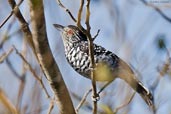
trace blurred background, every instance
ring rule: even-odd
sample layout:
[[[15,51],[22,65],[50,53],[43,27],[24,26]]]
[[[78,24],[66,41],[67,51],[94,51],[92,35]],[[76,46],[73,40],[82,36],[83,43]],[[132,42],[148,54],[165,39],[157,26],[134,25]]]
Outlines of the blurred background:
[[[90,19],[91,31],[93,37],[100,28],[100,33],[94,42],[102,46],[116,54],[125,61],[132,66],[132,67],[137,74],[137,78],[153,93],[156,110],[156,114],[171,114],[171,67],[170,65],[171,61],[170,57],[171,47],[171,0],[99,0],[91,0],[91,15]],[[3,100],[6,99],[13,107],[17,107],[20,111],[21,114],[47,114],[51,100],[47,98],[38,81],[34,77],[32,72],[26,68],[26,65],[21,58],[16,52],[11,50],[14,45],[19,52],[23,54],[27,61],[35,72],[42,80],[52,99],[53,95],[48,83],[41,70],[40,67],[35,58],[30,47],[29,47],[24,39],[18,20],[13,15],[0,30],[0,114],[10,114],[9,107]],[[65,82],[70,92],[71,97],[75,107],[78,105],[85,92],[91,88],[91,81],[81,76],[73,70],[66,60],[64,54],[64,48],[60,34],[53,26],[54,23],[65,25],[75,24],[68,14],[61,8],[55,0],[44,0],[44,7],[47,31],[49,43],[56,61],[59,67]],[[125,82],[117,78],[113,83],[106,88],[100,95],[100,100],[98,103],[99,114],[125,114],[154,114],[138,94],[136,94],[128,104],[120,108],[118,108],[129,101],[134,92]],[[12,10],[7,0],[0,0],[0,23],[2,23],[11,12]],[[76,18],[79,8],[80,0],[60,0],[72,13]],[[19,7],[23,16],[30,26],[30,14],[28,1],[24,0]],[[86,102],[79,111],[80,114],[87,114],[91,113],[92,108],[91,93],[87,98]],[[84,8],[82,19],[82,25],[85,26],[85,10]],[[52,114],[56,114],[59,108],[55,105]],[[10,51],[12,52],[2,61],[4,54],[9,52]],[[98,90],[102,85],[102,83],[98,83]],[[20,0],[16,0],[17,4]]]

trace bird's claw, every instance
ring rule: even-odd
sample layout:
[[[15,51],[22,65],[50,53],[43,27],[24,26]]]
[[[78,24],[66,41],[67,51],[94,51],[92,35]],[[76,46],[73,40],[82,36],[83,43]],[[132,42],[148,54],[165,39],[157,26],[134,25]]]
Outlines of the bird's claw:
[[[99,101],[100,99],[100,98],[99,94],[94,95],[92,97],[92,101]]]

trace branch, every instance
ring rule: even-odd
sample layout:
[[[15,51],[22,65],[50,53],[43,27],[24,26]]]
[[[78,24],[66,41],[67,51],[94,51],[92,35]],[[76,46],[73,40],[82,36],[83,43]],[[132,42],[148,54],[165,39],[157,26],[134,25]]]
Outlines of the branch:
[[[30,0],[29,4],[30,6],[31,21],[33,33],[33,40],[39,63],[53,91],[54,95],[56,99],[56,102],[58,106],[60,113],[61,114],[75,114],[75,112],[70,96],[68,91],[61,74],[50,49],[47,36],[45,20],[44,13],[43,0]]]
[[[90,92],[92,92],[92,89],[89,89],[84,95],[81,100],[76,109],[77,114],[79,110],[86,100],[86,99]]]
[[[54,107],[54,102],[55,104],[54,100],[55,102],[55,96],[50,102],[50,103],[47,114],[51,114],[52,111]]]
[[[81,25],[81,18],[83,7],[84,4],[84,0],[81,0],[81,3],[78,14],[77,25],[79,28]]]
[[[159,8],[154,5],[146,3],[148,2],[144,0],[139,0],[146,5],[151,7],[155,9],[155,11],[157,11],[164,19],[170,23],[171,23],[171,18],[170,18],[163,13]]]
[[[18,114],[20,112],[17,112],[17,110],[14,105],[13,105],[9,99],[8,97],[7,99],[7,97],[2,89],[0,87],[0,101],[10,112],[10,113],[14,114]]]
[[[57,1],[59,5],[60,6],[66,11],[74,22],[78,22],[77,21],[72,14],[69,9],[68,9],[62,4],[60,0],[57,0]]]
[[[39,82],[47,97],[48,98],[50,98],[50,96],[47,91],[47,90],[44,85],[42,79],[40,78],[39,77],[31,66],[22,54],[14,47],[14,48],[16,52],[21,58],[28,68],[33,75],[35,79]]]
[[[116,114],[118,111],[119,110],[124,107],[128,105],[132,100],[136,93],[135,91],[130,98],[129,97],[128,101],[115,109],[114,114]]]
[[[94,70],[95,67],[94,54],[93,39],[92,39],[90,31],[91,29],[89,22],[90,16],[90,6],[89,8],[90,4],[90,0],[87,0],[86,9],[86,21],[85,21],[87,29],[86,31],[87,39],[88,37],[89,48],[90,62],[91,60],[90,66],[91,66],[93,70],[91,72],[91,76],[92,84],[93,98],[96,100],[93,100],[93,114],[97,114],[97,100],[98,102],[97,98],[99,98],[99,95],[97,93],[96,84]]]
[[[0,24],[0,28],[3,27],[4,24],[11,18],[14,13],[12,10],[10,13],[6,18],[7,19],[3,19],[5,20]],[[20,0],[17,6],[20,6],[23,1],[24,0]]]
[[[3,19],[5,20],[0,24],[0,28],[2,28],[8,20],[12,17],[13,13],[13,11],[11,11],[11,13],[5,18],[7,19]]]
[[[22,3],[23,0],[20,1],[18,5],[16,3],[14,0],[8,0],[9,3],[12,9],[12,15],[14,13],[20,23],[22,31],[23,31],[24,34],[24,38],[25,36],[28,43],[32,49],[35,55],[36,55],[36,54],[33,42],[32,38],[32,34],[29,28],[28,24],[25,20],[20,11],[18,6]]]
[[[13,48],[12,47],[9,51],[8,49],[8,52],[3,53],[0,57],[0,63],[1,63],[13,52]]]
[[[20,82],[18,91],[17,100],[16,106],[19,112],[21,111],[21,107],[24,93],[26,84],[25,81],[26,83],[26,76],[27,70],[25,66],[25,62],[22,62],[22,72],[20,78]],[[23,44],[22,51],[23,57],[26,57],[27,48],[25,47],[27,47],[26,44],[26,40],[23,40]]]
[[[100,30],[99,28],[96,34],[93,38],[93,42],[99,34]]]
[[[90,0],[87,0],[86,9],[86,19],[85,23],[87,27],[87,32],[90,33],[90,29],[91,29],[89,22],[90,16],[90,6],[89,8],[90,4]]]
[[[85,93],[80,102],[76,109],[77,114],[78,112],[78,111],[84,103],[86,100],[86,99],[90,92],[92,92],[92,88],[90,89]],[[97,94],[99,94],[110,84],[111,84],[112,81],[109,82],[107,82],[103,87],[102,85],[102,89],[101,87],[99,91]]]

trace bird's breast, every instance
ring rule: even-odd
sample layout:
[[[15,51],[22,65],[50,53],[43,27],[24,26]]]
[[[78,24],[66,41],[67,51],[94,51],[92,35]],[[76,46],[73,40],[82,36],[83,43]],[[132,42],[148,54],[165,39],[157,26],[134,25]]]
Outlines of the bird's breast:
[[[65,52],[65,57],[66,55],[67,60],[72,67],[80,74],[84,76],[89,78],[90,72],[90,62],[89,58],[87,54],[79,50],[81,49],[78,48],[74,48],[70,49],[70,51]]]

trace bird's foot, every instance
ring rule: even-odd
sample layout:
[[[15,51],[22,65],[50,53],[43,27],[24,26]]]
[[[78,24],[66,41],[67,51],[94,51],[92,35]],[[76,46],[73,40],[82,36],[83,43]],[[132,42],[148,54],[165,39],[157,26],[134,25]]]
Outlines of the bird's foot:
[[[99,101],[100,99],[100,98],[99,94],[96,94],[92,96],[92,101]]]

